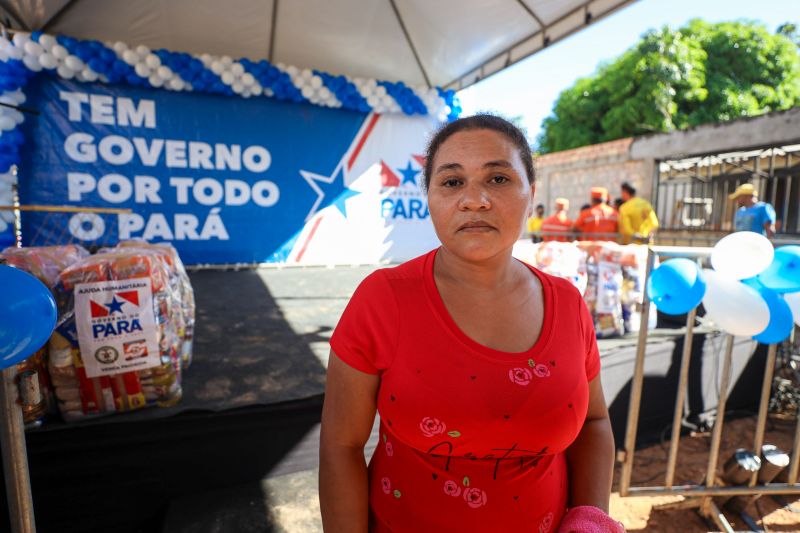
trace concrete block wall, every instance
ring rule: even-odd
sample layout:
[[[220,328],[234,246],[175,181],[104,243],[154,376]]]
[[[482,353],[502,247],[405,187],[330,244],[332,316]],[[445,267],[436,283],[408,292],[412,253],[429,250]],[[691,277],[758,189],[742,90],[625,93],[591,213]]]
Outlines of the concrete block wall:
[[[569,216],[573,219],[577,217],[580,206],[589,202],[590,189],[594,186],[602,186],[608,189],[612,200],[620,195],[620,185],[627,180],[637,188],[639,196],[651,199],[654,167],[653,159],[631,159],[630,148],[634,138],[628,138],[544,155],[536,158],[537,183],[536,203],[545,203],[547,215],[553,211],[555,198],[564,197],[570,200]]]

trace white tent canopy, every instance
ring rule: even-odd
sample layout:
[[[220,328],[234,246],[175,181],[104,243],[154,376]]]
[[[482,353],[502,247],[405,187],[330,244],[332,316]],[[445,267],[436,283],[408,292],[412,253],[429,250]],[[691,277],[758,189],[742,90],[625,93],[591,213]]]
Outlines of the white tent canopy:
[[[450,88],[459,90],[530,55],[629,4],[631,0],[222,0],[0,0],[0,18],[12,28],[104,41],[115,41],[196,54],[205,53],[257,60],[263,59],[304,68],[314,68],[337,74]]]

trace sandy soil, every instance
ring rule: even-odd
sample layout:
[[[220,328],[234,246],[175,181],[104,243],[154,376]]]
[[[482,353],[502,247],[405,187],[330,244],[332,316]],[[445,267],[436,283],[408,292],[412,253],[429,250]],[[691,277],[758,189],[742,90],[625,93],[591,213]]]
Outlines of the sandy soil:
[[[715,531],[713,524],[709,524],[695,511],[683,509],[667,510],[658,508],[662,505],[682,501],[682,497],[669,496],[655,497],[621,497],[614,491],[611,502],[611,515],[623,522],[629,532],[642,531],[661,533],[689,533]],[[774,497],[764,496],[744,509],[764,531],[800,532],[800,498],[793,496]],[[675,483],[700,483],[704,478],[711,438],[710,432],[684,436],[680,441]],[[652,486],[663,485],[668,453],[668,443],[636,451],[632,486]],[[755,417],[726,421],[722,442],[720,465],[738,448],[752,448],[755,425]],[[795,429],[793,420],[774,418],[769,419],[764,443],[773,444],[786,451],[790,451]],[[737,531],[751,531],[736,513],[726,507],[722,509]],[[620,470],[619,465],[615,474],[615,491],[618,485]]]

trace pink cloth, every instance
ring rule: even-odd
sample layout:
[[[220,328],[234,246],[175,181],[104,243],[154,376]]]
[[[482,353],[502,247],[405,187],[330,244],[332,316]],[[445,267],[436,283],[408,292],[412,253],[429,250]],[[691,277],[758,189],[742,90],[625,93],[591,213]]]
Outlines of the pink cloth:
[[[625,529],[623,525],[598,508],[591,506],[579,506],[570,509],[564,516],[559,526],[558,533],[625,533]]]

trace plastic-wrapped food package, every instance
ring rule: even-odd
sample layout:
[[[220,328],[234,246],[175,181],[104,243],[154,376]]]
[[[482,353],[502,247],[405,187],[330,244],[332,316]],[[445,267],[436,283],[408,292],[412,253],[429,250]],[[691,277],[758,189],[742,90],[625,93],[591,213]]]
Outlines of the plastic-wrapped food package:
[[[13,379],[17,385],[24,423],[29,427],[40,425],[47,414],[54,414],[57,410],[47,366],[47,351],[46,346],[24,361],[16,365],[17,376]],[[52,290],[58,281],[59,272],[89,255],[88,251],[77,245],[19,248],[7,248],[0,255],[3,261],[9,265],[32,274]]]
[[[515,244],[513,252],[514,257],[531,265],[548,274],[567,279],[584,295],[587,286],[586,253],[578,248],[574,243],[551,241],[535,243],[525,240]]]
[[[56,290],[59,295],[59,318],[56,330],[49,342],[49,369],[58,407],[64,419],[70,421],[116,412],[134,410],[150,405],[170,406],[180,400],[181,359],[178,350],[181,342],[172,310],[181,305],[170,281],[170,266],[165,253],[139,248],[113,250],[86,258],[61,272]]]
[[[622,248],[618,244],[611,242],[578,242],[578,247],[587,254],[587,288],[583,295],[593,318],[596,332],[598,338],[605,338],[619,336],[624,333],[624,325],[621,300],[621,296],[623,280],[621,260],[622,256]]]
[[[59,273],[67,267],[88,256],[89,252],[79,245],[54,246],[21,248],[10,247],[4,250],[0,255],[7,264],[25,271],[35,276],[52,290],[58,280]]]
[[[621,260],[623,279],[621,298],[623,317],[626,332],[638,332],[641,324],[641,314],[643,302],[648,246],[632,244],[622,247]],[[655,306],[651,306],[648,321],[648,329],[655,328],[657,317]]]
[[[170,268],[170,283],[173,293],[177,295],[178,307],[172,310],[174,314],[173,320],[177,328],[177,333],[181,340],[179,352],[184,370],[191,364],[194,327],[195,323],[195,303],[193,289],[188,274],[176,249],[168,243],[157,243],[153,244],[140,240],[128,240],[119,242],[116,248],[131,249],[139,248],[164,254]]]

